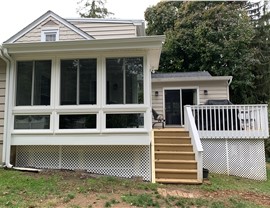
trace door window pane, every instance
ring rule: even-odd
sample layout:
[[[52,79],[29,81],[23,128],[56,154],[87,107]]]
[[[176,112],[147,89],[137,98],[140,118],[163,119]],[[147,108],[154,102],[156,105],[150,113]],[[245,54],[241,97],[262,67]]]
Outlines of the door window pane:
[[[94,114],[90,115],[60,115],[60,119],[59,128],[62,129],[95,129],[96,127],[96,115]]]
[[[78,102],[76,102],[77,98],[77,76],[78,60],[62,60],[61,63],[61,105],[74,105]]]
[[[62,60],[61,63],[61,100],[60,105],[68,105],[91,104],[96,104],[96,59],[81,59],[77,60]]]
[[[143,128],[144,126],[144,115],[142,114],[136,113],[132,113],[130,114],[107,114],[106,117],[106,128]]]
[[[143,97],[143,57],[135,57],[133,58],[110,58],[106,59],[106,84],[107,84],[106,88],[107,92],[106,91],[107,104],[140,104],[144,102]]]
[[[16,106],[29,106],[31,105],[32,85],[32,79],[33,67],[33,63],[32,61],[28,61],[26,62],[18,62],[17,65],[17,81],[16,100]]]
[[[34,105],[50,105],[50,93],[51,87],[50,83],[51,75],[51,61],[38,61],[36,62],[35,63],[35,72],[34,85],[35,83],[34,90]]]
[[[96,104],[96,59],[82,59],[84,60],[80,60],[80,85],[80,90],[79,88],[80,94],[80,98],[79,103],[82,104]]]
[[[166,118],[165,116],[166,124],[169,125],[180,125],[181,121],[180,112],[180,90],[165,90],[165,109]]]
[[[16,115],[14,119],[14,129],[49,129],[50,125],[50,116],[48,115]]]
[[[139,104],[143,103],[143,59],[141,58],[126,58],[125,61],[126,61],[125,65],[126,77],[126,84],[125,82],[126,90],[126,103],[129,104]]]
[[[123,74],[124,76],[123,69],[123,59],[119,58],[120,59],[115,58],[117,59],[107,59],[106,62],[106,67],[107,91],[107,104],[123,104],[124,99],[123,95],[124,91],[123,84]]]

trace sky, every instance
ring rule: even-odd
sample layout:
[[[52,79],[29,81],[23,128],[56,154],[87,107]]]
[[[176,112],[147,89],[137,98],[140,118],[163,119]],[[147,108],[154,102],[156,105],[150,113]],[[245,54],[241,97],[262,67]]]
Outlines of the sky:
[[[5,41],[25,27],[39,17],[45,13],[50,10],[64,18],[74,18],[79,17],[77,10],[78,6],[77,2],[80,0],[48,0],[44,1],[38,0],[1,0],[0,23],[0,44]],[[158,4],[159,0],[108,0],[105,6],[109,11],[114,13],[113,18],[122,19],[144,19],[144,12],[147,7]]]

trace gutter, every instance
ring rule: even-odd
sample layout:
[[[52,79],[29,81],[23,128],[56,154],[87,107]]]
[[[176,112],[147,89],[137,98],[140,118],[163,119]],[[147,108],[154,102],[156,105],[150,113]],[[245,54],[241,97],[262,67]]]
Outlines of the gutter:
[[[209,76],[197,77],[193,76],[195,77],[174,77],[166,78],[168,77],[156,78],[152,78],[152,82],[154,83],[165,82],[183,82],[200,81],[228,81],[228,84],[229,86],[232,80],[232,76]]]
[[[4,43],[4,47],[9,50],[9,53],[14,54],[37,53],[65,52],[88,51],[86,52],[93,51],[102,51],[129,50],[133,49],[140,50],[158,49],[161,50],[162,43],[165,39],[165,36],[138,36],[140,37],[127,38],[103,39],[85,40],[69,41],[47,42],[42,42],[20,43]]]

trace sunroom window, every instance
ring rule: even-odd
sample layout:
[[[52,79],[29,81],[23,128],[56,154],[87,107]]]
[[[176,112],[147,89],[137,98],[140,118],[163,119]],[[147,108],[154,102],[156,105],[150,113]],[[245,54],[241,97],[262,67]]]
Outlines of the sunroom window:
[[[144,79],[143,70],[143,57],[130,57],[128,58],[107,58],[106,61],[106,104],[141,104],[144,102],[143,97],[143,77]]]
[[[60,115],[59,122],[59,129],[95,129],[96,127],[96,114],[91,114],[83,115],[85,114],[80,115],[80,114],[78,115]]]
[[[14,129],[49,129],[50,125],[50,116],[48,115],[15,115],[14,120]]]
[[[140,113],[128,113],[126,114],[107,114],[106,117],[106,128],[113,128],[111,129],[118,128],[143,128],[144,126],[144,115]]]
[[[96,73],[97,63],[96,59],[73,59],[71,60],[61,60],[61,82],[60,95],[61,93],[60,102],[61,105],[69,105],[92,104],[96,104]]]
[[[43,60],[41,61],[21,61],[17,62],[17,78],[16,101],[16,106],[24,106],[45,105],[50,105],[50,101],[51,79],[51,60]]]

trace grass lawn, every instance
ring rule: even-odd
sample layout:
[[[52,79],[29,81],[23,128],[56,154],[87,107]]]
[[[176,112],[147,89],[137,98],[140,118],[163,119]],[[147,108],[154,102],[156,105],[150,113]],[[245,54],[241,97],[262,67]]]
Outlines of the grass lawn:
[[[99,176],[89,174],[84,172],[64,171],[43,171],[39,173],[20,172],[18,171],[0,169],[0,207],[16,207],[21,208],[50,207],[85,208],[98,207],[189,207],[200,207],[221,208],[226,207],[245,208],[270,207],[270,164],[267,164],[268,181],[257,181],[245,179],[237,177],[214,174],[209,173],[209,180],[201,185],[170,185],[154,184],[141,181],[134,179],[122,179],[113,177]],[[189,193],[188,197],[176,195],[173,193]]]

